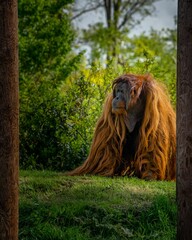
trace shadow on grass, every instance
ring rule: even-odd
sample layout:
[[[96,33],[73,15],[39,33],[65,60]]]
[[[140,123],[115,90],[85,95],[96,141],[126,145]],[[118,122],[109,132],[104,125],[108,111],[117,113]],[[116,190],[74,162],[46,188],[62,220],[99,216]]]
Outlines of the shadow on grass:
[[[32,239],[42,239],[40,240],[59,239],[75,239],[79,240],[84,239],[136,239],[156,239],[167,240],[175,239],[176,233],[176,209],[175,196],[172,191],[170,194],[169,191],[161,192],[161,185],[166,186],[166,183],[159,184],[156,192],[156,185],[136,180],[118,180],[85,177],[87,178],[77,178],[57,180],[53,183],[54,187],[45,187],[40,180],[40,183],[28,182],[25,188],[25,192],[21,190],[22,194],[20,205],[20,240]]]

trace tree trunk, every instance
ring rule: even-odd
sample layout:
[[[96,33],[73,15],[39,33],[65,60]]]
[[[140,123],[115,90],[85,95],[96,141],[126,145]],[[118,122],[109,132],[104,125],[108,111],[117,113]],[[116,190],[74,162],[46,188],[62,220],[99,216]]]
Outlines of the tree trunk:
[[[177,78],[178,76],[177,85],[177,153],[177,190],[178,212],[177,240],[192,240],[192,0],[179,0],[178,11],[178,55]]]
[[[108,63],[113,59],[117,58],[117,35],[119,14],[120,5],[120,1],[115,2],[111,0],[104,0],[104,7],[106,15],[107,28],[111,31],[111,43],[108,47],[107,56],[107,63]]]
[[[17,0],[0,0],[0,240],[14,240],[18,239],[18,161],[19,157],[18,124],[18,54],[17,24],[18,19],[17,12]]]

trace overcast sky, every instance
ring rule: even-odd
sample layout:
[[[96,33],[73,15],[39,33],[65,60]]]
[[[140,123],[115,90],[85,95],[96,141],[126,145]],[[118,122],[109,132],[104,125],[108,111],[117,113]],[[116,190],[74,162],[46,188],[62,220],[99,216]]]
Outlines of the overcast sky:
[[[137,33],[137,31],[141,31],[141,32],[145,31],[149,31],[151,27],[155,29],[159,30],[163,28],[174,28],[175,26],[175,19],[174,19],[177,14],[177,0],[161,0],[155,4],[156,10],[153,16],[146,17],[143,21],[140,26],[137,26],[137,29],[133,29],[134,33]]]
[[[177,14],[177,0],[160,0],[154,4],[156,8],[156,10],[153,16],[146,17],[142,22],[142,23],[133,29],[130,33],[131,34],[139,34],[144,31],[147,32],[152,28],[159,30],[163,28],[173,28],[175,27],[174,18]],[[96,12],[92,12],[86,14],[75,22],[75,25],[81,28],[86,28],[87,25],[98,21],[98,19],[102,19],[102,15]],[[84,0],[79,1],[82,3],[83,1]]]

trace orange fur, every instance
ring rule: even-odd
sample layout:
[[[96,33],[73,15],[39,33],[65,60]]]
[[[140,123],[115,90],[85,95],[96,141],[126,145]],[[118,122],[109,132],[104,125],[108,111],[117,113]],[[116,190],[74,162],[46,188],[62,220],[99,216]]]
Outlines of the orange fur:
[[[135,96],[130,104],[134,104],[137,99],[137,95],[138,87],[142,86],[146,99],[146,102],[144,114],[138,136],[138,145],[134,155],[135,157],[123,156],[123,151],[131,146],[126,144],[126,137],[127,129],[124,120],[128,113],[124,110],[121,114],[117,114],[112,113],[112,105],[113,95],[109,94],[104,105],[103,113],[97,123],[92,144],[89,155],[85,162],[79,167],[67,174],[70,175],[95,174],[106,176],[123,175],[131,176],[133,175],[144,179],[171,180],[175,180],[176,156],[176,119],[175,114],[168,97],[165,89],[161,84],[156,82],[150,75],[141,75],[125,74],[114,81],[114,86],[117,82],[124,81],[133,81],[136,90],[132,93],[136,95]]]

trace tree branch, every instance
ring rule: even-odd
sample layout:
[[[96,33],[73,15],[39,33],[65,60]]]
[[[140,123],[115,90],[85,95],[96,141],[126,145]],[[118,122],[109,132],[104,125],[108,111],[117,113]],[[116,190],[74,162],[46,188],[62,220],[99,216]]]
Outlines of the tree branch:
[[[84,8],[76,10],[74,11],[76,12],[80,12],[78,13],[74,16],[71,18],[73,20],[81,16],[82,15],[92,11],[96,10],[101,7],[104,7],[104,3],[103,5],[100,1],[97,5],[89,8],[84,9]]]
[[[123,20],[122,21],[118,27],[118,29],[120,29],[126,24],[129,19],[131,19],[132,15],[138,11],[138,9],[140,9],[144,4],[145,6],[145,2],[147,1],[143,0],[142,1],[138,1],[133,4],[129,9],[124,16]],[[124,9],[126,9],[126,6],[124,6]],[[128,3],[127,4],[128,6]]]

